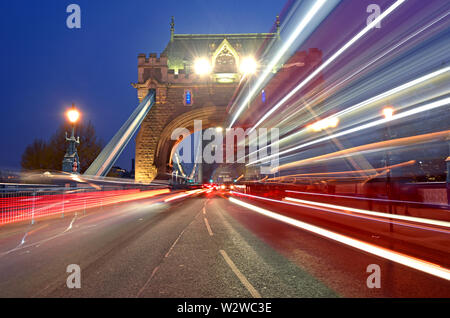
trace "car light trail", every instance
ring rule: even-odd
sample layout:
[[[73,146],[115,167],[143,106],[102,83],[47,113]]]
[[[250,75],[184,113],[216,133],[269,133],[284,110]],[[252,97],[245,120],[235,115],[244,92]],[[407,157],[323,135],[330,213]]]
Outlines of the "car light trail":
[[[417,229],[435,232],[449,234],[448,230],[433,227],[417,225],[416,224],[400,222],[396,221],[389,220],[389,221],[383,218],[368,216],[357,214],[351,214],[347,212],[339,212],[338,210],[321,207],[299,203],[296,203],[288,201],[283,201],[247,194],[231,191],[230,193],[236,195],[255,199],[260,200],[272,202],[279,204],[288,205],[298,207],[304,207],[304,208],[317,210],[322,212],[326,212],[355,218],[367,220],[384,223],[391,224]]]
[[[371,244],[337,233],[324,229],[320,227],[287,217],[245,202],[230,197],[229,201],[235,204],[241,206],[265,216],[276,220],[330,239],[368,253],[403,265],[426,273],[446,280],[450,280],[450,270],[441,266],[397,252]]]
[[[129,190],[95,191],[92,192],[76,193],[44,194],[30,198],[26,196],[0,199],[0,225],[64,213],[68,213],[115,204],[150,198],[158,195],[170,193],[170,189],[156,189],[141,192],[138,188]]]
[[[297,26],[292,34],[291,34],[277,53],[267,66],[264,71],[259,77],[251,92],[248,94],[247,98],[243,101],[227,128],[231,128],[235,122],[246,106],[259,89],[260,87],[268,76],[273,70],[276,65],[301,33],[311,21],[318,12],[325,4],[327,0],[317,0],[311,8],[306,15],[300,22]]]
[[[306,192],[298,191],[286,190],[286,192],[293,193],[309,195],[320,196],[330,197],[345,198],[359,200],[367,200],[379,202],[388,202],[406,204],[424,205],[429,206],[429,205],[440,206],[447,206],[448,208],[448,205],[437,204],[433,204],[421,202],[410,201],[390,200],[384,199],[380,199],[363,197],[359,197],[342,195],[328,194],[318,193]]]
[[[331,178],[363,178],[372,177],[379,174],[384,171],[407,166],[415,164],[417,160],[411,160],[397,164],[384,167],[368,169],[360,170],[336,171],[325,172],[315,173],[310,173],[294,174],[271,178],[267,180],[273,181],[276,180],[282,180],[285,178],[324,178],[322,179]],[[348,175],[352,175],[353,174],[358,174],[362,175],[353,177]],[[346,177],[337,177],[337,175],[343,175]]]
[[[423,218],[392,214],[379,212],[360,209],[337,205],[318,202],[305,200],[289,197],[285,197],[285,200],[306,204],[335,209],[363,214],[388,218],[414,222],[445,227],[450,229],[450,222],[443,221]]]
[[[450,14],[450,12],[446,12],[441,16],[437,18],[428,24],[407,37],[401,40],[393,46],[371,61],[351,74],[334,86],[335,88],[340,86],[347,82],[356,75],[363,71],[365,69],[372,65],[410,40],[423,32],[446,17]],[[287,121],[299,111],[303,109],[302,108],[292,114],[283,119],[278,125],[283,125],[283,122]],[[327,95],[332,94],[332,88],[328,88],[323,91],[322,95]],[[310,102],[306,102],[306,104],[312,104],[316,102],[317,98]],[[297,133],[293,134],[296,135]]]
[[[440,140],[445,141],[450,134],[450,130],[444,131],[415,136],[393,139],[359,146],[346,149],[331,153],[297,161],[285,164],[280,167],[284,169],[289,168],[296,166],[296,167],[319,160],[338,159],[350,156],[356,154],[362,154],[367,151],[374,151],[385,148],[390,147],[396,147],[412,145],[416,145],[422,143],[429,142],[435,140]],[[384,172],[389,169],[385,166]]]
[[[450,97],[447,97],[440,100],[411,109],[394,115],[390,118],[384,118],[367,123],[356,127],[326,136],[303,144],[287,149],[276,154],[270,155],[262,159],[259,159],[248,163],[247,166],[249,165],[268,160],[276,156],[278,156],[312,145],[325,141],[360,131],[380,125],[393,121],[408,117],[414,115],[450,104]]]
[[[398,0],[379,16],[370,23],[349,41],[337,51],[329,58],[322,64],[317,68],[304,80],[286,95],[273,107],[251,128],[249,132],[251,132],[257,127],[296,93],[308,83],[315,77],[324,69],[335,60],[344,52],[357,41],[373,28],[402,4],[405,0]]]
[[[164,202],[169,202],[186,197],[191,195],[205,192],[207,190],[203,190],[199,189],[200,190],[196,190],[186,191],[183,193],[172,196],[164,200]]]
[[[450,72],[450,67],[446,67],[438,70],[415,79],[411,81],[396,87],[390,90],[377,95],[370,98],[337,113],[330,117],[341,117],[348,114],[381,100],[403,91],[411,88],[427,81],[434,79],[439,76],[446,73]],[[308,131],[308,126],[299,131],[285,137],[281,139],[247,155],[244,158],[252,155],[265,149],[274,144],[280,144],[284,142],[292,139]],[[255,163],[260,162],[257,160],[252,162]]]

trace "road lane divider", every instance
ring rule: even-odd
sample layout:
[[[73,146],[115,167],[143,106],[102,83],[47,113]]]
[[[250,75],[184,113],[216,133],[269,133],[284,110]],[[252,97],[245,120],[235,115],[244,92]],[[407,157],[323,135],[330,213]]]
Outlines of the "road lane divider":
[[[237,277],[250,293],[251,294],[253,298],[261,298],[260,294],[253,286],[237,267],[235,264],[224,250],[220,250],[220,253],[223,257],[228,266],[230,267],[233,272]]]
[[[213,233],[209,223],[206,217],[204,217],[204,221],[207,229],[210,236],[213,236]]]

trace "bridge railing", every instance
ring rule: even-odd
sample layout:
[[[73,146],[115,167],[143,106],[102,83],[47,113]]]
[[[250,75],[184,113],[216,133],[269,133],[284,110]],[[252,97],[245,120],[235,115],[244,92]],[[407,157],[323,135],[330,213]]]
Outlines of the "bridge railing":
[[[104,186],[96,188],[88,187],[84,188],[36,187],[0,188],[0,225],[29,220],[33,223],[39,218],[57,215],[63,216],[72,213],[84,213],[90,209],[103,207],[134,200],[146,199],[154,196],[171,192],[167,187],[140,187],[128,188],[108,186]]]

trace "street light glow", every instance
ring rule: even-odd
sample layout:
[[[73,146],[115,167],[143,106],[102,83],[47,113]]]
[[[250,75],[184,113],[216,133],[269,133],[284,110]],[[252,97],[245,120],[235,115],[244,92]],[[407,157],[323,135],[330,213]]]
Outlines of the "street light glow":
[[[335,117],[329,117],[316,122],[307,127],[315,132],[317,132],[330,128],[336,128],[339,122],[339,118]]]
[[[243,59],[240,65],[240,69],[241,73],[248,74],[255,74],[258,66],[256,60],[252,57],[247,57]]]
[[[74,123],[76,123],[78,120],[80,116],[80,115],[79,111],[74,108],[73,108],[68,111],[67,112],[66,114],[69,121],[69,122]]]
[[[383,116],[387,119],[391,119],[393,117],[394,113],[394,108],[392,107],[386,107],[382,110]]]
[[[194,64],[194,69],[196,74],[199,75],[205,75],[210,73],[211,69],[211,68],[210,64],[208,60],[204,58],[200,58],[202,59],[197,59]]]

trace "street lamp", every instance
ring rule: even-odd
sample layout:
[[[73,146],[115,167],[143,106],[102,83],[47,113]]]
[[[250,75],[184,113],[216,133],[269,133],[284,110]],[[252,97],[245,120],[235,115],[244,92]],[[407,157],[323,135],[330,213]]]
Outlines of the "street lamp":
[[[78,120],[80,116],[80,114],[78,110],[76,109],[74,105],[71,106],[73,107],[69,110],[68,110],[66,114],[68,119],[70,123],[75,124]]]
[[[253,76],[251,75],[255,75],[258,69],[258,65],[257,61],[252,57],[251,56],[243,58],[239,66],[239,70],[243,75],[243,77],[249,77],[248,80],[248,93],[250,96],[251,90],[251,83]],[[249,99],[247,106],[247,108],[250,108],[250,101]]]
[[[75,139],[75,125],[79,120],[81,116],[80,112],[76,109],[74,104],[72,104],[72,107],[66,112],[66,116],[68,120],[71,124],[72,128],[71,136],[69,138],[66,131],[66,140],[69,144],[65,155],[63,160],[62,167],[62,171],[70,173],[80,173],[80,166],[79,157],[77,151],[76,146],[80,144],[79,136]]]
[[[332,117],[325,118],[307,126],[307,128],[315,132],[318,132],[327,129],[331,128],[335,128],[337,127],[339,123],[339,118],[337,117]]]
[[[194,63],[194,70],[197,75],[201,75],[200,76],[209,74],[211,71],[211,67],[209,61],[205,58],[199,58],[201,59],[197,59]]]
[[[388,107],[383,108],[382,113],[386,120],[387,119],[391,119],[393,116],[395,111],[393,107],[388,106]]]
[[[246,74],[255,74],[257,70],[258,66],[257,62],[256,61],[253,57],[245,57],[242,61],[240,65],[240,69],[241,73]]]

